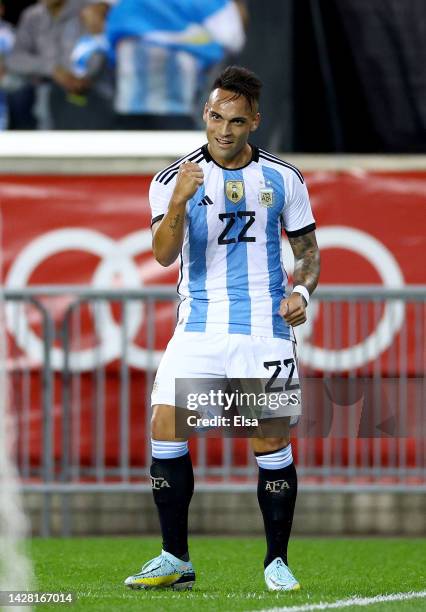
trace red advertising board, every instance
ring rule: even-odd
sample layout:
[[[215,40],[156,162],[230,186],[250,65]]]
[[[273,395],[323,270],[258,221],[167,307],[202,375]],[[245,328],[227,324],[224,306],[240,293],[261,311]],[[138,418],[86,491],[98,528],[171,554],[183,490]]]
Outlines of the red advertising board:
[[[76,176],[43,176],[7,177],[0,177],[0,199],[3,224],[3,279],[7,287],[24,287],[31,284],[81,284],[99,288],[124,286],[135,287],[177,282],[177,263],[166,269],[155,262],[151,253],[150,212],[147,194],[151,177],[141,176],[88,177]],[[320,172],[306,173],[317,227],[317,235],[322,254],[321,283],[354,284],[382,284],[392,287],[425,283],[424,256],[426,241],[426,172]],[[173,327],[174,307],[164,304],[156,312],[158,349],[162,349]],[[307,326],[303,332],[313,347],[333,340],[329,337],[325,339],[320,322],[311,310],[311,327]],[[351,337],[340,339],[343,345],[363,341],[362,335],[373,332],[375,321],[370,321],[367,329],[360,329]],[[59,319],[66,302],[58,299],[54,305]],[[409,369],[414,370],[413,352],[409,346]],[[134,366],[143,368],[143,359],[136,360]],[[349,367],[369,364],[351,362],[349,357]],[[315,368],[321,370],[327,366],[320,361]],[[30,354],[29,359],[37,361],[37,354]],[[139,328],[134,335],[144,334]]]
[[[150,176],[1,176],[0,181],[0,201],[2,222],[3,284],[15,288],[38,284],[81,284],[101,289],[107,287],[134,287],[176,283],[177,263],[165,269],[153,260],[150,247],[150,212],[148,198]],[[361,171],[320,171],[306,173],[322,256],[322,284],[383,284],[392,287],[425,283],[424,254],[426,250],[426,172],[377,172]],[[138,444],[145,428],[139,414],[144,395],[143,377],[146,332],[143,311],[134,313],[136,323],[132,333],[132,384],[140,385],[131,404],[131,419],[138,431],[132,438],[132,458],[143,463],[143,455]],[[159,356],[174,329],[175,306],[170,303],[157,306],[155,313],[155,346]],[[26,365],[32,370],[40,361],[40,344],[25,344],[12,331],[13,326],[9,320],[10,340],[15,364]],[[366,328],[356,324],[357,331],[340,338],[341,347],[350,349],[350,343],[362,342],[365,335],[373,332],[377,321],[373,317]],[[306,340],[319,349],[334,350],[319,324],[308,329]],[[69,303],[69,298],[54,298],[46,302],[59,324]],[[113,462],[117,441],[117,428],[107,426],[107,445]],[[82,428],[82,449],[89,456],[93,437],[89,425]],[[408,340],[408,372],[416,374],[415,348],[412,340]],[[107,397],[107,419],[117,419],[116,398],[112,392]],[[83,385],[88,384],[93,367],[89,357],[82,356]],[[110,384],[117,390],[115,359],[113,354],[107,362]],[[52,362],[56,370],[61,371],[60,344],[58,340]],[[27,332],[37,336],[39,322],[29,316]],[[93,336],[88,333],[80,348],[93,349]],[[402,325],[410,326],[411,310],[403,313]],[[383,350],[384,354],[397,338],[397,330]],[[397,375],[398,364],[391,373],[384,359],[384,373]],[[55,412],[60,413],[60,392],[55,399]],[[368,367],[368,363],[356,363],[352,367]],[[82,403],[83,416],[90,402]],[[319,362],[310,365],[320,371]],[[384,314],[378,311],[376,319]],[[110,317],[120,316],[113,312]]]

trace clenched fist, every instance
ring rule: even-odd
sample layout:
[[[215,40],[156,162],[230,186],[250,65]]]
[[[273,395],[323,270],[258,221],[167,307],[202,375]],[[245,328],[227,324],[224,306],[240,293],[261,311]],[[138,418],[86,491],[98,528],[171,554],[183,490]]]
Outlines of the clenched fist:
[[[289,297],[281,301],[279,313],[289,325],[294,327],[304,323],[307,319],[306,314],[306,304],[302,295],[298,293],[292,293]]]
[[[190,162],[184,162],[179,168],[175,187],[174,189],[173,198],[185,202],[192,198],[196,191],[204,183],[204,177],[202,169],[198,164]]]

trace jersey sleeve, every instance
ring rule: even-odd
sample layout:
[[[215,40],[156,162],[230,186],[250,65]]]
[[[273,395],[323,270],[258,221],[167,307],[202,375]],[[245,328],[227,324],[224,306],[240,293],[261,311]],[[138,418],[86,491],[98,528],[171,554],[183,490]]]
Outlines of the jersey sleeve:
[[[149,199],[151,210],[151,226],[156,222],[162,219],[167,212],[171,196],[174,188],[175,180],[172,181],[166,185],[158,180],[159,175],[156,175],[150,184],[149,195]]]
[[[307,188],[305,182],[301,180],[296,174],[293,173],[286,185],[286,197],[282,215],[283,226],[288,236],[295,237],[305,234],[316,229],[315,222],[312,212]]]

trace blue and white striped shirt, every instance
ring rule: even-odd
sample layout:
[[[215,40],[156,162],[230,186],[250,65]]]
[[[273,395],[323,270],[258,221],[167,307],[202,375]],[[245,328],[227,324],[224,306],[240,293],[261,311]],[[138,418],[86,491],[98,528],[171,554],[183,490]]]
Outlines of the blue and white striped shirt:
[[[91,75],[91,65],[94,57],[99,56],[107,60],[111,52],[109,43],[105,35],[101,34],[94,35],[88,34],[84,34],[77,42],[71,54],[71,69],[74,75],[81,78],[86,77]]]
[[[236,52],[242,49],[245,37],[241,17],[233,0],[121,0],[110,11],[107,18],[106,35],[116,58],[116,111],[123,114],[192,115],[194,100],[202,85],[206,70],[223,59],[225,51]]]
[[[285,295],[287,278],[282,259],[281,236],[283,227],[289,236],[303,235],[316,228],[304,179],[300,172],[292,165],[263,150],[252,147],[253,153],[250,163],[241,169],[225,169],[218,165],[211,157],[205,145],[157,174],[152,181],[149,194],[153,223],[162,218],[167,211],[180,164],[187,160],[198,163],[204,171],[204,183],[186,206],[185,232],[182,250],[178,291],[181,298],[177,322],[187,331],[216,331],[293,339],[293,331],[278,313],[281,300]]]

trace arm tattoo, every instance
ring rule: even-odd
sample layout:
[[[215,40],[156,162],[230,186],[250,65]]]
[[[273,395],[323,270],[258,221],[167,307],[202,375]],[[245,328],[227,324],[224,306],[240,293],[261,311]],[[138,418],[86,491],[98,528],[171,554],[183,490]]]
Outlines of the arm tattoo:
[[[176,231],[179,224],[180,219],[181,215],[177,214],[169,223],[169,229],[170,229],[173,236],[174,238],[176,235]]]
[[[300,284],[305,286],[311,294],[317,285],[320,271],[320,255],[316,240],[315,233],[313,231],[301,236],[288,238],[293,252],[295,261],[294,270],[294,285]]]

